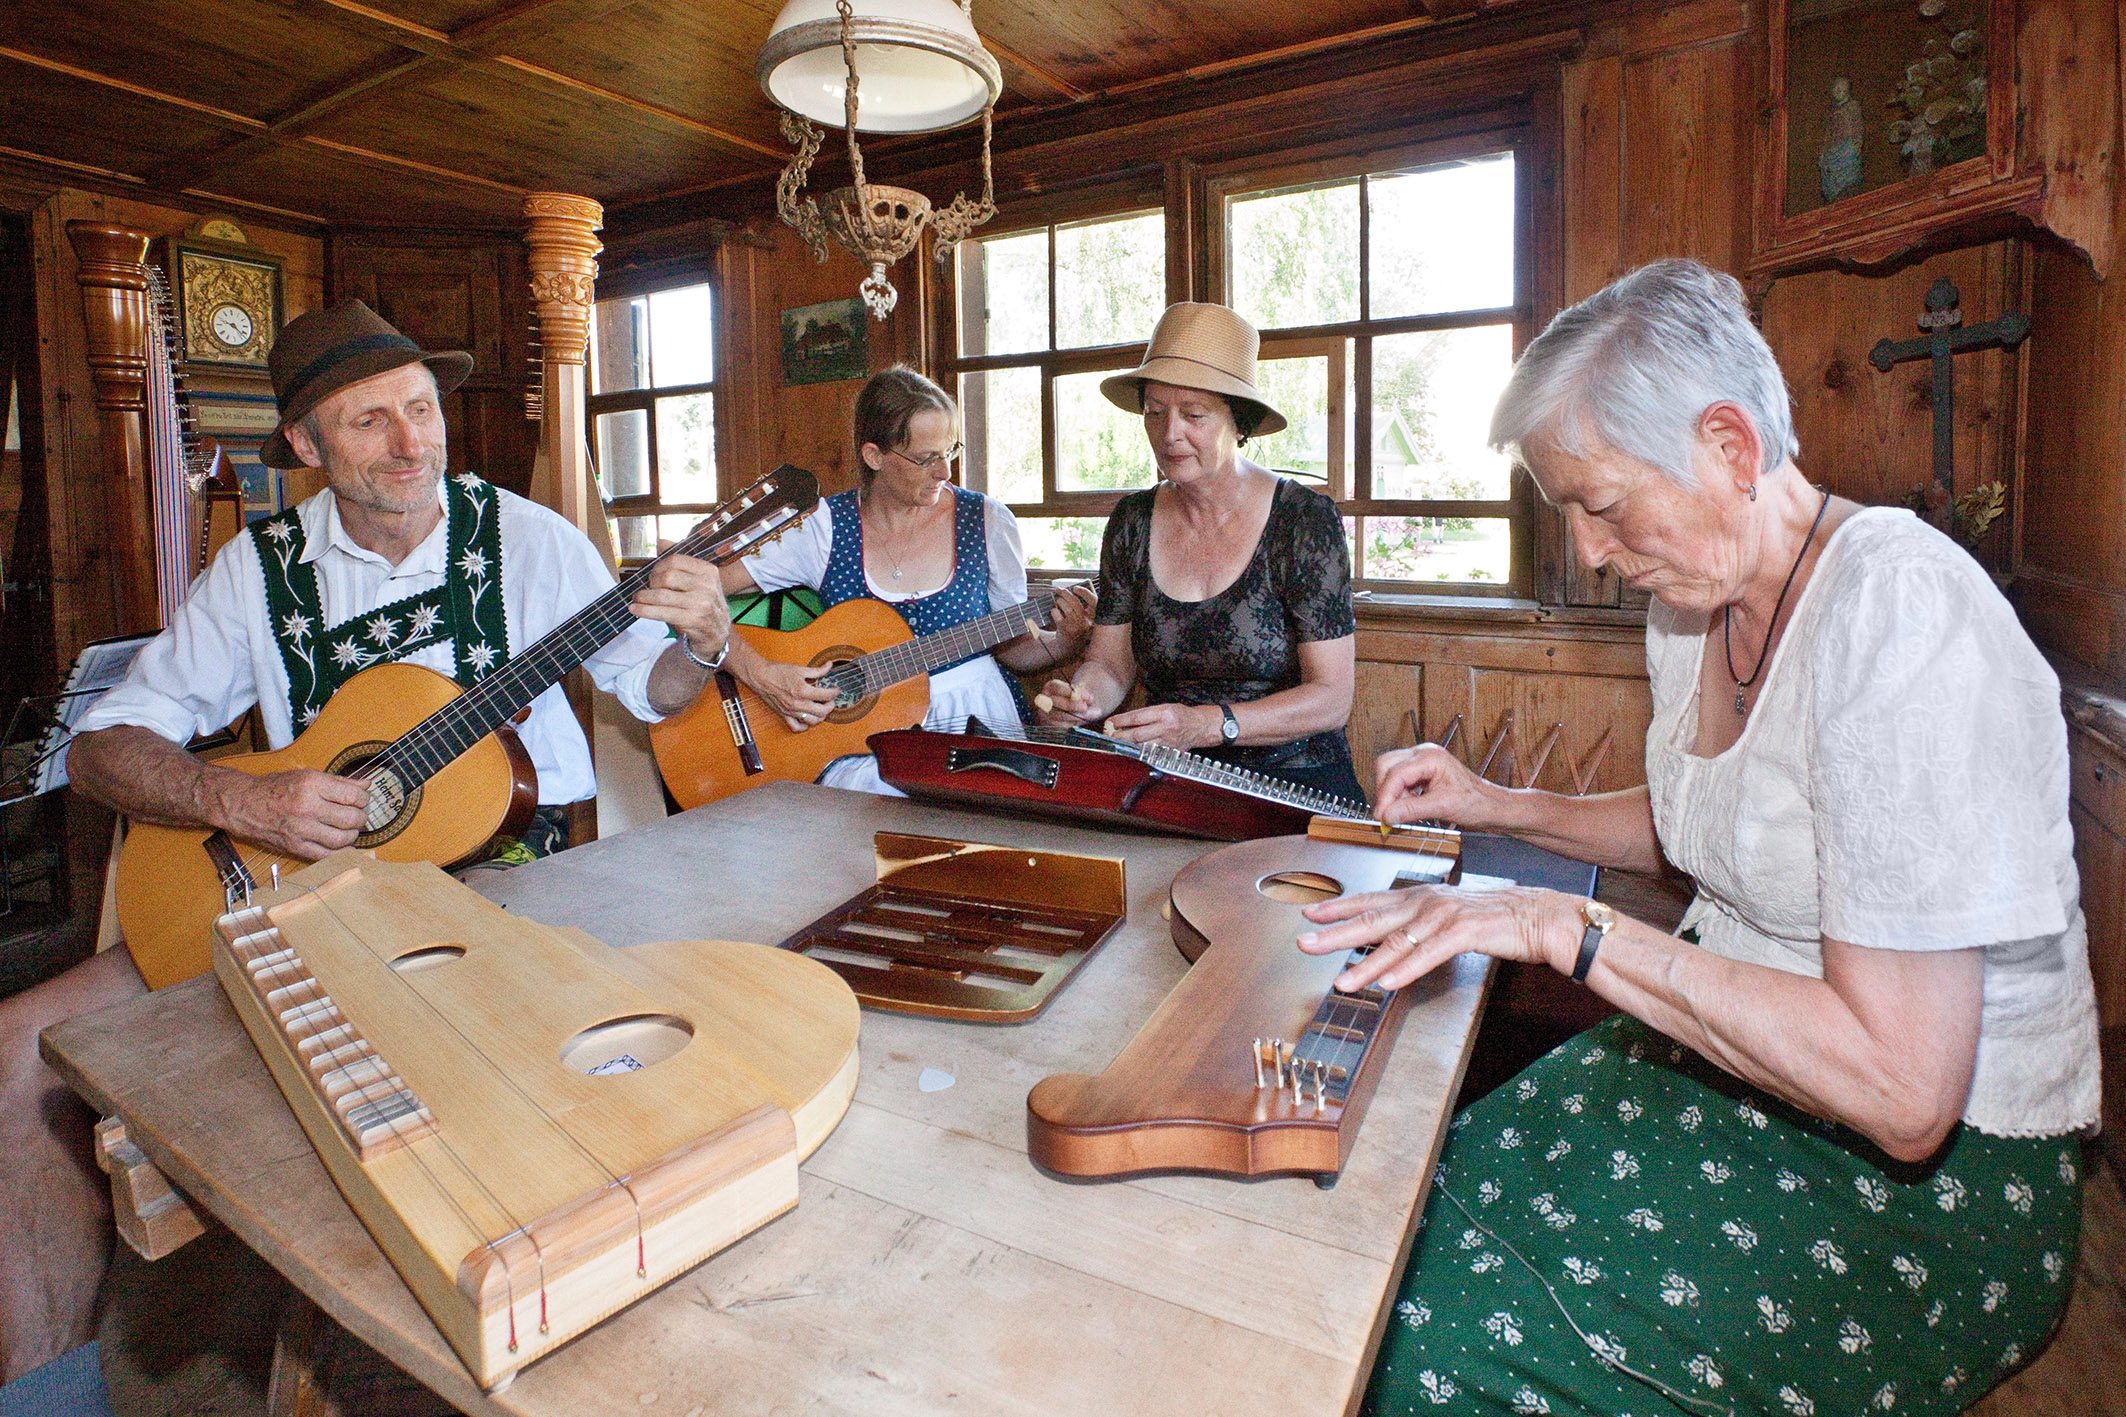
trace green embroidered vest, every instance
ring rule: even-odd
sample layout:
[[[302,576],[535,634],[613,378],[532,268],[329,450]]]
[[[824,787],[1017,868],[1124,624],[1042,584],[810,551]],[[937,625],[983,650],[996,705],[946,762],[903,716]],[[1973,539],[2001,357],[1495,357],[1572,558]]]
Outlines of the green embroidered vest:
[[[467,473],[446,479],[446,574],[444,584],[327,627],[315,571],[301,556],[307,540],[296,507],[250,527],[263,569],[269,620],[288,676],[291,723],[300,733],[348,678],[371,665],[402,659],[412,652],[444,639],[454,643],[454,678],[469,687],[508,659],[508,635],[503,604],[498,494],[493,486]]]

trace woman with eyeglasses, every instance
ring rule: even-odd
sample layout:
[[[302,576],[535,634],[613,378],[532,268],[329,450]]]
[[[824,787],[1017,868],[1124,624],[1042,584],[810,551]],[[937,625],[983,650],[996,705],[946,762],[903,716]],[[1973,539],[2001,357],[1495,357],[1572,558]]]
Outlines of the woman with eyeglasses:
[[[722,573],[725,592],[812,587],[827,607],[865,596],[893,605],[918,636],[936,633],[1028,599],[1027,574],[1017,524],[1004,504],[952,484],[953,468],[961,453],[959,410],[941,387],[909,368],[895,367],[871,377],[857,398],[853,433],[860,487],[828,498],[801,526]],[[1079,587],[1057,598],[1053,629],[1037,629],[931,675],[927,727],[958,732],[971,714],[993,725],[1018,723],[1024,702],[1003,671],[1037,672],[1078,654],[1089,633],[1093,596]],[[769,661],[738,636],[733,636],[726,667],[800,731],[820,722],[835,695],[815,682],[826,669]],[[887,793],[870,755],[838,758],[819,778],[827,785]]]

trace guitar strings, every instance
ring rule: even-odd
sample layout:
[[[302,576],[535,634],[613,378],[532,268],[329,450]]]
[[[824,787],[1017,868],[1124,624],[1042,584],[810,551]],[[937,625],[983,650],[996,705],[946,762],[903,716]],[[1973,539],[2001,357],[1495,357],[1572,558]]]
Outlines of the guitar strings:
[[[634,1210],[638,1252],[637,1277],[646,1277],[646,1238],[640,1198],[633,1188],[631,1176],[617,1175],[596,1152],[522,1087],[506,1068],[494,1060],[434,1002],[396,969],[369,939],[333,908],[328,897],[317,886],[303,886],[303,897],[314,901],[328,919],[375,960],[387,977],[435,1020],[451,1031],[470,1054],[481,1061],[528,1107],[606,1179],[605,1189],[621,1189],[628,1197]],[[438,1127],[433,1136],[461,1170],[475,1183],[514,1228],[491,1238],[484,1227],[472,1223],[460,1207],[460,1213],[488,1252],[520,1234],[532,1245],[540,1273],[541,1333],[546,1332],[546,1285],[543,1248],[535,1232],[511,1211],[458,1153]],[[507,1259],[502,1262],[506,1281],[514,1287]]]
[[[481,1247],[492,1250],[493,1245],[521,1233],[532,1243],[539,1266],[543,1310],[544,1276],[543,1252],[538,1241],[438,1131],[432,1133],[444,1153],[502,1216],[509,1229],[497,1241],[487,1241],[488,1229],[472,1217],[453,1189],[445,1185],[430,1165],[422,1150],[414,1145],[421,1136],[408,1137],[397,1115],[387,1115],[383,1119],[402,1150],[411,1156],[428,1180],[432,1190],[443,1197]],[[303,965],[305,976],[299,983],[309,991],[309,997],[301,1002],[306,1006],[333,1001],[308,963],[287,939],[284,931],[271,918],[266,907],[247,907],[245,913],[253,914],[280,938],[282,949]],[[503,1266],[506,1298],[510,1313],[509,1350],[514,1353],[518,1347],[514,1323],[514,1276],[506,1262]],[[372,1056],[385,1066],[391,1066],[372,1042]],[[313,888],[304,888],[304,894],[317,899],[322,906],[324,900]],[[260,1005],[271,1009],[261,994]],[[250,972],[248,964],[244,966],[247,977]]]

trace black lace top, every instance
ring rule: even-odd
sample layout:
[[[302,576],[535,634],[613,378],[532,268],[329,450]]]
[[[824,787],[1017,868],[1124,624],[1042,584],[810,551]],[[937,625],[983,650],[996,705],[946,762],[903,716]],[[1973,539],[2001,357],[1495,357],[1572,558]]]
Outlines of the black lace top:
[[[1118,501],[1104,533],[1096,624],[1132,626],[1132,647],[1149,703],[1242,704],[1296,686],[1301,678],[1297,645],[1355,634],[1348,551],[1340,519],[1330,498],[1281,478],[1254,554],[1239,577],[1228,588],[1202,601],[1176,601],[1157,588],[1149,567],[1149,547],[1156,488],[1131,493]],[[1340,727],[1286,744],[1211,750],[1211,755],[1248,767],[1311,767],[1350,761],[1345,734]]]

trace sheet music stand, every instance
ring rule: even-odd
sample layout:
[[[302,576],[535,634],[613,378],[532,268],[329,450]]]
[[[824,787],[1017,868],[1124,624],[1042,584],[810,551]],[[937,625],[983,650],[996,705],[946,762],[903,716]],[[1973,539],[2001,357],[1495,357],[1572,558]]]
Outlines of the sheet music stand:
[[[0,738],[0,814],[66,785],[65,754],[75,726],[102,695],[121,681],[141,647],[154,637],[150,633],[96,640],[83,648],[68,676],[65,687],[58,693],[26,696],[17,703]],[[0,818],[0,916],[10,915],[15,907],[14,835]]]

